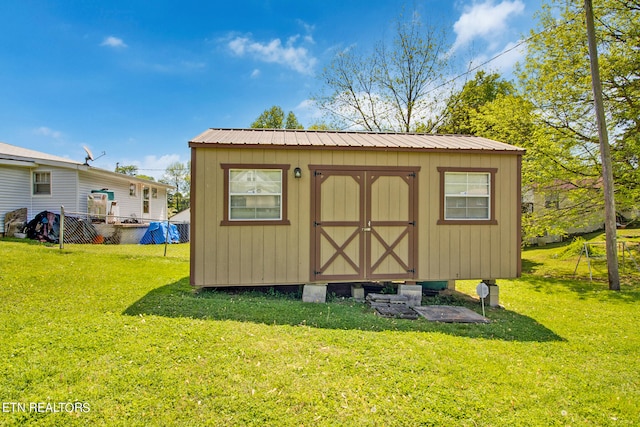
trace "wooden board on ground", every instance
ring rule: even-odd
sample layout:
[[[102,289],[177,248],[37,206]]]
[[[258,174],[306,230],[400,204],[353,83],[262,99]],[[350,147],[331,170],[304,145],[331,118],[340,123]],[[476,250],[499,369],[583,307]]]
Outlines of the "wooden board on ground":
[[[489,323],[489,319],[465,307],[457,306],[450,306],[435,305],[431,306],[414,307],[413,309],[422,316],[428,320],[449,323]]]
[[[397,318],[410,319],[416,319],[420,316],[410,307],[405,304],[391,303],[379,303],[373,302],[369,304],[376,312],[379,315],[383,317]]]

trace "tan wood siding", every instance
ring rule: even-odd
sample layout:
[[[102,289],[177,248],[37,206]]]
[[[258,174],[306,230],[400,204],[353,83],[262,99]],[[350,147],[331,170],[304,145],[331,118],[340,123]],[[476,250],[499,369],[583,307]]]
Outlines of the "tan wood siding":
[[[278,284],[299,283],[308,279],[309,271],[309,171],[302,162],[308,162],[309,154],[293,150],[289,151],[283,160],[282,152],[270,150],[223,150],[197,149],[194,155],[196,184],[195,188],[194,219],[199,226],[194,234],[193,256],[196,260],[192,280],[193,284],[200,286],[216,286],[262,284]],[[220,163],[247,164],[290,164],[287,199],[288,217],[292,225],[220,225],[224,217],[223,171],[220,167]],[[295,166],[303,168],[303,176],[299,179],[292,178]]]
[[[199,146],[192,149],[194,169],[192,244],[192,283],[197,286],[229,286],[260,284],[298,284],[310,281],[312,224],[311,217],[311,172],[308,165],[378,166],[391,167],[403,166],[420,167],[418,174],[418,211],[416,244],[418,252],[417,280],[484,279],[514,277],[519,274],[519,220],[517,184],[518,178],[517,155],[493,154],[372,151],[279,149],[263,148],[213,148]],[[223,172],[220,163],[247,164],[290,164],[287,199],[289,225],[264,225],[220,226],[224,216]],[[497,168],[495,179],[495,211],[496,225],[438,225],[440,181],[439,167]],[[400,215],[399,206],[403,206],[405,196],[393,180],[381,180],[375,208],[388,215]],[[354,187],[336,184],[331,200],[323,201],[323,208],[339,212],[345,201],[356,196]],[[302,177],[297,179],[292,176],[294,167],[302,168]],[[394,260],[384,260],[383,268],[393,269]],[[394,230],[388,229],[384,238],[391,240]],[[384,191],[389,193],[387,201],[381,196]],[[409,248],[400,246],[397,250],[407,252]],[[349,253],[357,257],[350,246]],[[345,217],[354,215],[344,211]],[[327,245],[323,250],[332,251]]]

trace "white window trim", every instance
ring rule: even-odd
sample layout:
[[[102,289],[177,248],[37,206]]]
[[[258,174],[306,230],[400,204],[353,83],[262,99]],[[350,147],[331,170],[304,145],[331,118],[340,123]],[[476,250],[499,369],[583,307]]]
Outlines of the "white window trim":
[[[458,220],[489,220],[491,217],[491,206],[490,202],[491,198],[491,174],[487,172],[445,172],[445,220],[457,221]],[[446,193],[447,183],[447,177],[451,177],[453,175],[466,176],[466,186],[468,191],[469,185],[469,176],[481,176],[485,177],[488,183],[487,194],[470,194],[466,191],[462,193]],[[448,205],[447,201],[453,199],[466,199],[465,208],[467,217],[452,217],[448,216],[451,208]],[[482,217],[470,217],[468,212],[470,208],[469,203],[470,199],[486,199],[486,215]],[[485,209],[483,205],[481,208]]]
[[[141,185],[141,210],[143,215],[149,215],[151,212],[151,188],[145,185]],[[145,202],[147,202],[146,213],[145,210]],[[147,190],[146,199],[145,196],[145,188]]]
[[[53,175],[51,170],[34,170],[31,174],[31,193],[32,197],[43,198],[51,198],[53,195]],[[49,193],[35,193],[35,173],[47,173],[49,176]]]
[[[495,176],[497,172],[497,168],[472,168],[450,167],[438,167],[437,169],[440,175],[440,217],[436,224],[441,225],[479,225],[484,224],[494,225],[498,222],[495,217],[496,211],[496,199]],[[454,197],[464,197],[464,195],[447,195],[445,190],[446,186],[446,177],[447,173],[486,174],[489,176],[489,184],[488,205],[488,218],[450,218],[446,217],[446,206],[447,196]],[[470,197],[479,197],[477,196],[467,196]]]
[[[286,164],[220,164],[223,171],[224,185],[223,193],[224,201],[224,218],[221,222],[221,225],[290,225],[288,218],[288,194],[288,176],[290,165]],[[232,170],[260,170],[279,171],[281,175],[280,188],[280,217],[276,219],[262,218],[253,219],[249,218],[235,219],[231,219],[231,196],[233,195],[230,191],[230,175]]]
[[[234,168],[229,170],[229,181],[231,185],[231,178],[230,176],[232,172],[249,172],[272,171],[276,171],[280,173],[280,177],[279,181],[280,189],[280,193],[269,193],[268,196],[274,196],[278,198],[279,202],[278,206],[279,210],[278,217],[272,218],[232,218],[233,207],[231,202],[232,196],[238,196],[250,198],[259,198],[260,194],[244,193],[233,193],[229,188],[228,198],[229,196],[228,207],[228,215],[229,221],[282,221],[283,213],[283,198],[282,189],[283,173],[281,169],[250,168]]]

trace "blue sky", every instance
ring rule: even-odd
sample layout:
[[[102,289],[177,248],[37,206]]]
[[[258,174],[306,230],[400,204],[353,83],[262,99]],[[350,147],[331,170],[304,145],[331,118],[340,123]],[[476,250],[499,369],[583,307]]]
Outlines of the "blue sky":
[[[172,1],[79,1],[2,0],[0,8],[0,141],[80,161],[84,160],[83,146],[89,147],[96,158],[103,152],[107,153],[92,164],[112,171],[116,164],[139,166],[140,173],[159,177],[170,162],[189,160],[188,140],[210,127],[248,127],[261,112],[275,104],[295,113],[305,127],[317,120],[318,111],[308,104],[310,96],[322,87],[317,75],[337,50],[353,46],[366,50],[386,36],[393,36],[393,21],[399,17],[403,7],[417,10],[424,23],[443,26],[457,56],[478,64],[513,46],[535,26],[533,15],[540,7],[540,0],[461,0],[447,1],[345,0],[339,1],[239,0],[234,2]],[[523,51],[516,49],[490,63],[491,69],[508,75]]]

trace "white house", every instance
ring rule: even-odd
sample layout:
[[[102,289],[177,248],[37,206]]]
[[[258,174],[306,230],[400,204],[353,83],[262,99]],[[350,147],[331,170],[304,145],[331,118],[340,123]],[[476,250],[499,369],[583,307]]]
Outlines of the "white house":
[[[66,212],[86,213],[88,209],[88,198],[95,190],[108,192],[111,212],[115,221],[133,218],[140,220],[162,220],[167,218],[167,192],[173,186],[93,167],[80,162],[0,142],[0,232],[5,233],[5,214],[18,209],[27,208],[27,222],[43,210],[58,213],[63,205]]]

